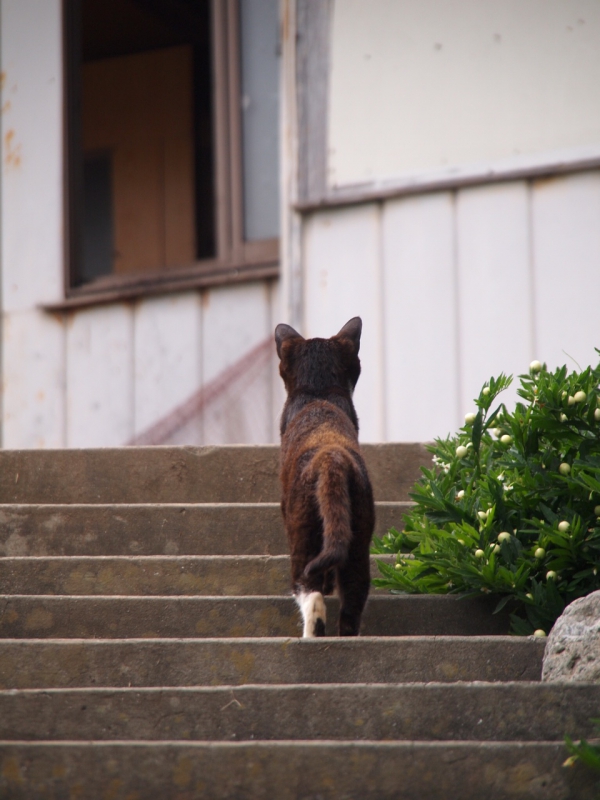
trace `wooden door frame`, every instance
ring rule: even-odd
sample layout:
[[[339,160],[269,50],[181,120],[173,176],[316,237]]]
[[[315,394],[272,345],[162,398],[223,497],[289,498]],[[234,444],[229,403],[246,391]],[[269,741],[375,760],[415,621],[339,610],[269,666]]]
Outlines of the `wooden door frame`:
[[[74,286],[80,242],[80,202],[82,177],[80,171],[79,145],[81,120],[79,13],[79,0],[62,0],[63,16],[64,137],[63,164],[65,238],[64,301],[46,307],[50,312],[148,295],[243,281],[279,277],[279,238],[250,242],[244,241],[242,138],[242,128],[240,94],[239,14],[238,0],[210,0],[211,12],[213,87],[214,188],[216,253],[214,258],[198,260],[181,268],[127,275],[114,275],[80,286]]]

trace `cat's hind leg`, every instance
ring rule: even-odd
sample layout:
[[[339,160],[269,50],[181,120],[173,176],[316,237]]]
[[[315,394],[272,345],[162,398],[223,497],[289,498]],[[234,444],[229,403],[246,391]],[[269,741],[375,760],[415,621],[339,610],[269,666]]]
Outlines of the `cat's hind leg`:
[[[340,636],[355,636],[359,634],[362,613],[368,597],[370,585],[370,567],[368,549],[363,552],[351,553],[348,563],[338,569],[338,593],[340,601],[340,610],[338,630]]]
[[[301,611],[303,619],[303,638],[309,638],[325,636],[326,610],[323,594],[318,591],[312,591],[305,589],[301,589],[295,594],[295,598]]]

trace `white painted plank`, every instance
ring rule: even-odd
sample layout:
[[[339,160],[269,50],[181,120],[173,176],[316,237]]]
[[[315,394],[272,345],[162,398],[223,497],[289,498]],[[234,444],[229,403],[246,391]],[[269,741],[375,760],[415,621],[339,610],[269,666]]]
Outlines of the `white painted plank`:
[[[65,331],[62,317],[34,310],[3,315],[2,336],[3,390],[3,429],[2,446],[6,448],[59,448],[65,445],[64,372],[64,353]]]
[[[117,446],[125,444],[133,435],[133,315],[130,306],[122,304],[101,307],[76,313],[69,319],[67,341],[67,401],[68,419],[67,446],[72,447],[92,447]]]
[[[386,203],[383,217],[383,270],[385,335],[384,370],[388,439],[392,441],[427,441],[454,432],[460,421],[458,389],[458,370],[453,199],[450,193],[436,193]]]
[[[283,382],[279,373],[279,361],[274,344],[273,348],[270,367],[271,371],[271,433],[270,440],[276,443],[280,442],[280,419],[285,399],[285,391]],[[269,285],[270,301],[270,311],[269,334],[274,341],[274,330],[279,323],[284,321],[283,312],[283,294],[284,290],[281,281],[271,281]]]
[[[301,333],[308,337],[331,337],[352,317],[361,316],[363,323],[360,354],[362,371],[354,396],[354,400],[359,419],[361,440],[373,442],[385,440],[383,399],[382,352],[382,312],[380,274],[381,265],[379,212],[376,206],[371,205],[311,215],[305,223],[303,247],[304,291],[304,324]]]
[[[238,362],[257,345],[272,335],[269,288],[266,281],[207,290],[203,295],[202,326],[203,387],[209,387],[229,367]],[[242,361],[238,375],[205,408],[203,415],[203,441],[207,444],[236,443],[263,443],[272,441],[272,361],[259,363],[247,370]]]
[[[63,122],[61,0],[3,0],[0,48],[3,77],[1,128],[2,166],[2,305],[4,310],[23,310],[41,303],[60,300],[63,292]]]
[[[472,399],[477,396],[486,380],[502,372],[517,375],[526,371],[533,356],[533,334],[528,190],[524,181],[463,190],[458,193],[456,227],[458,269],[461,415],[473,409]],[[516,389],[514,384],[501,398],[508,406],[512,406],[516,398]]]
[[[532,195],[533,244],[535,281],[536,357],[552,368],[565,364],[571,369],[598,364],[598,356],[594,349],[600,345],[600,171],[566,177],[537,181],[533,184]]]
[[[187,400],[201,385],[201,299],[197,291],[144,300],[137,304],[134,315],[135,396],[134,419],[135,435],[139,434],[173,411],[175,407]],[[194,433],[193,427],[186,430],[187,444],[198,444],[199,432]]]

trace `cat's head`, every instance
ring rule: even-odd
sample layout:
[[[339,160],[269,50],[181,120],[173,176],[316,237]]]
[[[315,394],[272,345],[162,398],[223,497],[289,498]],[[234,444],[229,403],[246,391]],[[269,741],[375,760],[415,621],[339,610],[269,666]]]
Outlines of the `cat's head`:
[[[285,324],[279,324],[275,331],[275,340],[280,361],[280,373],[288,393],[298,390],[307,389],[317,392],[322,392],[332,388],[348,390],[351,396],[359,376],[361,368],[358,356],[362,326],[361,317],[354,317],[346,323],[336,335],[328,339],[317,338],[306,339],[290,326]]]

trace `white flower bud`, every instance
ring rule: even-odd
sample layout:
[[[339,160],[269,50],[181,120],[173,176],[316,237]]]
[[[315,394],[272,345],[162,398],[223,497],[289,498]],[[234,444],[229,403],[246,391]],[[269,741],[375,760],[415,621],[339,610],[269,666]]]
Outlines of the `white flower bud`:
[[[567,397],[567,393],[566,391],[562,391],[561,396],[562,399],[566,399],[564,398]]]
[[[461,499],[463,498],[465,493],[464,490],[460,490],[456,495],[456,499]]]
[[[476,417],[476,413],[470,412],[465,415],[465,423],[467,424],[471,424],[475,421]]]
[[[565,520],[562,520],[558,525],[558,530],[561,532],[565,532],[569,530],[570,526],[569,522]]]
[[[594,417],[596,421],[600,421],[600,408],[596,408],[594,412]]]
[[[482,393],[484,396],[488,396],[490,393],[490,388],[486,386],[482,389]]]
[[[585,392],[580,390],[576,392],[573,398],[574,403],[580,403],[585,401],[587,396]]]
[[[575,402],[575,400],[573,396],[569,396],[568,399],[568,404],[569,406],[574,404]]]
[[[541,547],[538,547],[535,551],[534,556],[535,554],[535,558],[540,559],[544,557],[545,555],[545,549]]]
[[[511,444],[513,440],[511,435],[505,434],[500,437],[500,442],[503,444],[507,445]]]
[[[537,638],[546,638],[546,632],[542,629],[538,629],[534,631],[533,636]]]
[[[501,552],[501,548],[500,545],[496,544],[493,550],[493,553],[497,554]]]
[[[563,413],[561,413],[560,417],[560,421],[562,422],[566,422],[568,419],[567,415]]]
[[[565,476],[569,474],[571,470],[571,468],[569,464],[565,462],[562,462],[559,467],[559,471],[561,475]]]
[[[460,459],[464,458],[467,455],[468,451],[466,447],[462,445],[459,445],[456,449],[456,456]]]
[[[511,534],[508,532],[501,532],[498,536],[498,541],[500,542],[509,541],[511,538]]]
[[[529,600],[533,601],[534,598],[532,593],[527,593],[526,596]]]
[[[600,505],[598,505],[594,507],[594,513],[596,516],[600,516]]]
[[[483,558],[484,556],[485,555],[483,550],[481,549],[477,549],[475,552],[475,556],[478,558]]]
[[[557,577],[557,573],[553,570],[551,570],[546,573],[546,579],[549,580],[555,580]]]
[[[530,372],[535,373],[540,372],[542,368],[542,364],[537,360],[535,360],[530,363]]]

